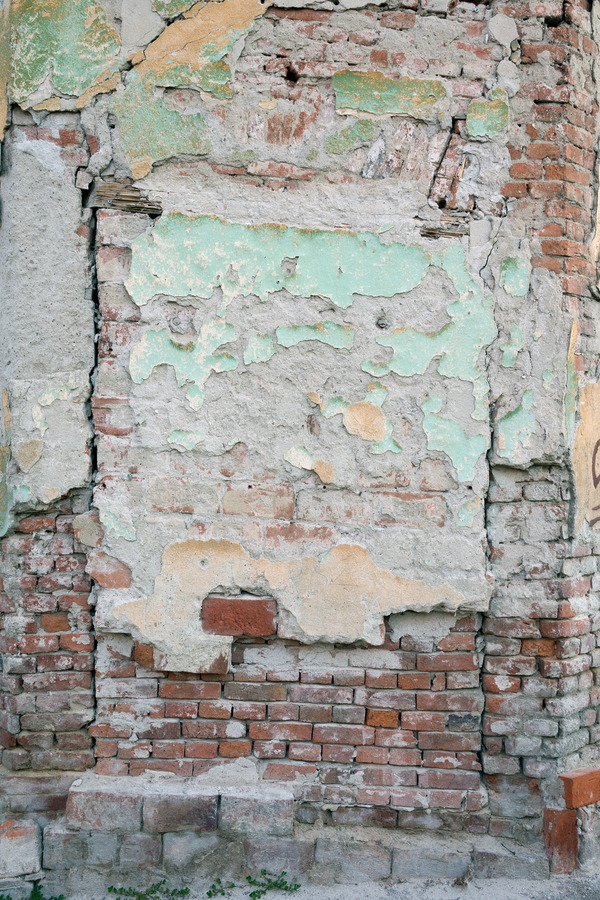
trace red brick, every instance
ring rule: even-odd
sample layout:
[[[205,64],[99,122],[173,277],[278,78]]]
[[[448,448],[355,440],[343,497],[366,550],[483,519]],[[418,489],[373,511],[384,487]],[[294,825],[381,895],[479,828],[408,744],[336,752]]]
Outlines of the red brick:
[[[238,741],[221,741],[219,745],[219,752],[220,756],[228,758],[236,758],[249,756],[251,751],[252,746],[250,741],[240,740]]]
[[[434,653],[430,654],[417,654],[417,669],[435,672],[438,671],[465,671],[474,670],[479,667],[477,654],[461,653]]]
[[[324,725],[314,725],[313,740],[317,743],[327,743],[361,745],[371,744],[374,742],[375,732],[374,728],[360,725],[349,725],[328,724]]]
[[[251,739],[267,741],[275,740],[296,741],[310,741],[312,736],[313,726],[307,723],[280,723],[254,722],[249,725],[249,735]]]
[[[288,757],[293,760],[305,761],[310,762],[315,762],[321,760],[321,749],[319,745],[308,743],[290,743],[288,751]]]
[[[167,681],[159,684],[158,691],[158,696],[169,699],[186,700],[218,699],[220,697],[221,687],[219,683],[203,682],[181,682]]]
[[[165,715],[170,718],[183,718],[187,719],[192,718],[196,718],[198,714],[198,704],[190,701],[167,701],[165,704]]]
[[[185,756],[190,758],[205,759],[212,759],[217,757],[218,753],[219,745],[217,742],[205,741],[185,741]]]
[[[69,632],[70,628],[69,619],[67,613],[45,613],[40,615],[40,626],[43,631],[51,633],[60,632]]]
[[[46,516],[38,516],[26,517],[20,520],[16,528],[16,532],[27,533],[31,533],[39,531],[55,530],[55,515],[48,515]]]
[[[366,714],[366,722],[367,726],[390,728],[394,729],[398,727],[399,719],[399,713],[393,710],[371,709],[367,709]]]
[[[550,869],[553,874],[570,874],[578,867],[578,847],[577,814],[575,809],[558,810],[546,808],[544,812],[544,838],[550,864]]]
[[[85,570],[100,586],[114,589],[121,588],[128,588],[131,584],[131,571],[126,565],[117,559],[101,551],[92,550],[89,554]]]
[[[317,774],[317,769],[314,765],[298,763],[268,763],[263,774],[264,780],[289,781],[294,781],[300,778],[310,778]]]
[[[478,773],[474,772],[469,772],[433,770],[427,770],[418,772],[419,787],[432,788],[436,788],[446,790],[477,790],[480,785],[480,777]]]
[[[577,636],[589,633],[591,629],[591,624],[589,618],[587,617],[561,619],[563,620],[540,620],[540,633],[546,638],[563,638]]]
[[[403,730],[428,731],[436,732],[444,729],[446,724],[446,717],[443,713],[415,712],[403,712],[401,718]]]
[[[295,497],[293,488],[289,485],[269,485],[257,487],[252,485],[242,486],[227,484],[223,500],[223,512],[227,514],[253,516],[272,519],[292,519],[294,512],[294,505]],[[286,164],[281,164],[284,168]]]
[[[563,791],[567,808],[576,809],[600,801],[600,769],[591,767],[578,769],[559,775],[563,783]]]
[[[267,636],[274,635],[277,630],[277,604],[273,599],[253,597],[240,598],[222,597],[207,597],[204,601],[202,608],[202,624],[205,631],[215,634],[238,636]]]

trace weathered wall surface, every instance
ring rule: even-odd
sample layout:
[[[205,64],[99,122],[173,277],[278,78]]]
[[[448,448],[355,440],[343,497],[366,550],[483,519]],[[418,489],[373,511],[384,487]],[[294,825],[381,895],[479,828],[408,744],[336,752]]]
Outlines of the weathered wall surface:
[[[20,782],[43,770],[81,771],[94,765],[103,776],[137,775],[151,768],[193,777],[239,757],[251,759],[258,779],[291,782],[302,824],[452,829],[537,841],[544,807],[562,808],[558,772],[596,759],[597,538],[600,519],[595,228],[597,114],[593,15],[585,1],[458,3],[436,0],[310,2],[53,0],[51,4],[15,0],[0,7],[8,101],[2,175],[0,370],[4,386],[0,497],[4,533],[4,767],[23,770],[6,802],[9,813],[60,808],[67,781],[24,808]]]

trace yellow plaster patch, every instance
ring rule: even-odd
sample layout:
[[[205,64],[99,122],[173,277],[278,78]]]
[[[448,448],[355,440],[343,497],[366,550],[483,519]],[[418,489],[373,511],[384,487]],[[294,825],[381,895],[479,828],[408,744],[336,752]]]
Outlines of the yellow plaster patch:
[[[580,530],[585,521],[592,527],[597,527],[600,522],[600,382],[583,387],[580,392],[579,414],[580,420],[575,439],[572,456],[577,502],[576,521],[576,528]]]
[[[309,642],[324,640],[351,643],[361,639],[379,645],[384,639],[383,616],[406,610],[457,610],[465,599],[461,593],[447,584],[429,585],[417,580],[398,576],[376,565],[365,548],[359,545],[343,544],[334,547],[320,558],[309,556],[281,562],[253,558],[241,544],[223,540],[188,540],[171,544],[164,550],[161,571],[155,582],[155,589],[151,598],[120,602],[115,612],[145,640],[153,644],[166,658],[165,669],[182,664],[182,647],[194,648],[194,653],[201,653],[202,645],[215,648],[214,653],[222,654],[224,637],[218,640],[202,632],[200,617],[204,597],[215,591],[247,591],[272,596],[278,601],[280,614],[287,614],[287,636],[295,635]],[[193,656],[190,652],[186,671],[202,671],[192,662]],[[210,664],[205,657],[201,664]]]
[[[262,3],[258,0],[223,0],[223,2],[207,4],[202,0],[185,13],[183,18],[172,23],[144,50],[143,59],[136,68],[140,76],[150,75],[156,84],[161,84],[160,77],[177,66],[188,66],[194,70],[199,70],[213,61],[220,50],[226,49],[231,38],[231,32],[237,30],[248,30],[255,18],[264,14],[271,2]]]
[[[352,434],[357,435],[366,440],[375,441],[382,441],[386,434],[386,418],[380,406],[366,401],[362,401],[350,405],[343,415],[343,423],[347,431]]]
[[[121,78],[120,73],[116,73],[106,80],[100,80],[93,85],[80,96],[76,103],[76,108],[80,109],[85,107],[97,95],[105,93],[109,93],[115,89],[120,84]]]
[[[42,454],[44,446],[44,441],[35,439],[26,442],[22,442],[16,445],[13,449],[13,455],[20,468],[24,473],[28,473],[39,460]]]

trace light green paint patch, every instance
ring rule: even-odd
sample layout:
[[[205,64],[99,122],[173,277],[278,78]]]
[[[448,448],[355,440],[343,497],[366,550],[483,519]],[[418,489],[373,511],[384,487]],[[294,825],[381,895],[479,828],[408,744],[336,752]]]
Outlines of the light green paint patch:
[[[372,140],[376,130],[374,124],[367,120],[362,120],[328,137],[325,143],[328,152],[334,154],[341,154],[348,151],[360,142],[367,142]]]
[[[109,511],[101,511],[99,515],[101,523],[105,531],[114,537],[123,539],[132,542],[136,540],[137,536],[136,530],[132,523],[124,519],[113,512]]]
[[[120,38],[110,25],[101,6],[92,0],[13,0],[11,11],[11,37],[12,53],[11,76],[11,95],[16,102],[23,103],[42,83],[51,72],[54,88],[64,94],[78,96],[99,81],[118,71],[119,63]]]
[[[514,368],[518,354],[524,348],[524,340],[522,330],[520,326],[514,326],[511,331],[509,340],[499,348],[503,351],[501,366],[508,368]]]
[[[179,15],[192,7],[197,0],[153,0],[153,8],[158,14],[167,18],[172,18]]]
[[[249,163],[255,161],[257,157],[256,151],[250,150],[234,150],[231,154],[231,160],[237,161],[245,163]]]
[[[184,346],[174,343],[167,329],[145,332],[139,343],[131,352],[129,367],[132,380],[138,384],[148,378],[156,366],[170,365],[174,368],[178,386],[188,385],[186,395],[192,408],[197,410],[202,406],[204,399],[204,386],[211,372],[225,372],[237,368],[237,361],[229,354],[215,352],[222,346],[236,339],[235,331],[232,325],[220,319],[213,318],[203,324],[196,342]]]
[[[212,149],[208,129],[201,114],[183,115],[166,107],[160,94],[151,83],[132,72],[125,90],[119,91],[112,98],[111,109],[117,118],[122,145],[134,177],[141,178],[151,170],[153,163],[180,154],[205,155]]]
[[[442,399],[432,395],[420,405],[424,413],[423,427],[427,436],[427,445],[428,449],[444,452],[450,459],[456,471],[459,481],[464,482],[471,481],[475,474],[475,467],[480,457],[487,451],[488,441],[484,435],[480,434],[468,436],[464,429],[455,421],[437,415],[442,406]]]
[[[447,272],[460,298],[446,307],[452,321],[437,332],[428,334],[408,328],[398,329],[391,334],[377,338],[377,344],[392,348],[393,354],[389,361],[383,364],[367,360],[362,365],[363,370],[377,377],[383,377],[391,372],[406,377],[424,373],[434,359],[438,359],[437,372],[446,377],[454,377],[472,383],[475,406],[474,417],[480,419],[487,418],[486,400],[488,385],[485,373],[478,364],[480,352],[493,341],[497,334],[490,298],[485,298],[479,286],[468,273],[463,248],[454,247],[431,256],[431,263]]]
[[[168,443],[181,446],[188,450],[193,450],[204,438],[204,432],[199,430],[192,431],[180,430],[174,430],[169,433],[167,439]]]
[[[511,459],[519,446],[525,447],[528,441],[534,432],[536,424],[535,416],[532,411],[533,401],[533,391],[529,389],[524,392],[521,403],[515,410],[502,417],[498,422],[498,454],[504,458]]]
[[[479,514],[481,509],[481,499],[476,497],[464,503],[458,510],[456,514],[456,524],[460,527],[471,527]]]
[[[545,388],[549,388],[553,383],[556,379],[556,374],[553,370],[547,369],[542,374],[542,380]]]
[[[383,297],[409,291],[420,283],[429,265],[429,257],[419,246],[394,243],[385,246],[376,234],[341,231],[316,231],[273,225],[250,226],[228,223],[212,217],[167,213],[158,220],[152,231],[134,240],[131,271],[126,286],[135,303],[141,307],[157,295],[212,297],[215,286],[222,288],[224,307],[235,298],[254,294],[264,301],[269,300],[269,294],[284,289],[297,297],[324,296],[342,309],[352,306],[354,293]],[[298,258],[295,269],[292,273],[282,267],[282,260]]]
[[[333,85],[336,96],[336,111],[343,112],[366,113],[381,116],[395,115],[430,121],[435,112],[435,105],[447,96],[442,82],[438,80],[414,79],[406,77],[390,79],[377,72],[360,72],[345,70],[333,74]]]
[[[530,277],[531,271],[529,263],[525,259],[516,257],[507,257],[502,262],[500,269],[500,283],[506,292],[513,296],[526,296],[529,290]]]
[[[31,413],[33,422],[36,428],[44,435],[49,426],[45,416],[42,411],[42,407],[46,407],[58,400],[69,401],[72,391],[66,384],[49,389],[42,393],[38,398],[37,404],[33,405]]]
[[[289,449],[284,455],[284,459],[295,467],[309,470],[313,470],[314,461],[312,456],[306,448],[302,446],[296,446]]]
[[[283,326],[276,329],[277,343],[287,348],[295,346],[303,341],[318,341],[337,349],[352,349],[355,333],[350,327],[337,324],[330,321],[326,321],[311,325]]]
[[[503,132],[509,125],[509,113],[508,96],[503,89],[497,88],[489,93],[487,100],[472,100],[467,107],[467,130],[471,136],[492,138]]]
[[[244,350],[243,358],[245,365],[268,361],[277,351],[273,335],[268,334],[255,334],[250,337]]]

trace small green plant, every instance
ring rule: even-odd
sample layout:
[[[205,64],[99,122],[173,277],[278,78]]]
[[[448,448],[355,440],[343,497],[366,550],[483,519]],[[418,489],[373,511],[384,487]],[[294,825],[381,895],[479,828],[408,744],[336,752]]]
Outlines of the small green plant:
[[[32,889],[32,893],[30,895],[29,900],[65,900],[63,893],[62,895],[47,898],[45,897],[39,884],[35,884]],[[12,900],[9,896],[5,894],[0,894],[0,900]]]
[[[226,896],[228,892],[237,886],[233,882],[223,883],[220,878],[217,878],[213,884],[212,883],[207,892],[207,897]]]
[[[134,888],[129,888],[109,886],[108,892],[116,895],[120,898],[133,898],[133,900],[160,900],[174,900],[177,898],[187,897],[190,892],[189,888],[175,889],[170,889],[166,887],[166,879],[152,885],[148,888],[144,890],[138,890]]]
[[[295,892],[300,888],[300,884],[290,884],[285,877],[287,873],[284,871],[274,878],[268,875],[267,871],[264,868],[260,873],[261,880],[256,879],[251,876],[246,876],[246,881],[255,888],[249,894],[250,900],[258,900],[264,896],[268,891],[274,890],[278,890],[286,892]]]

